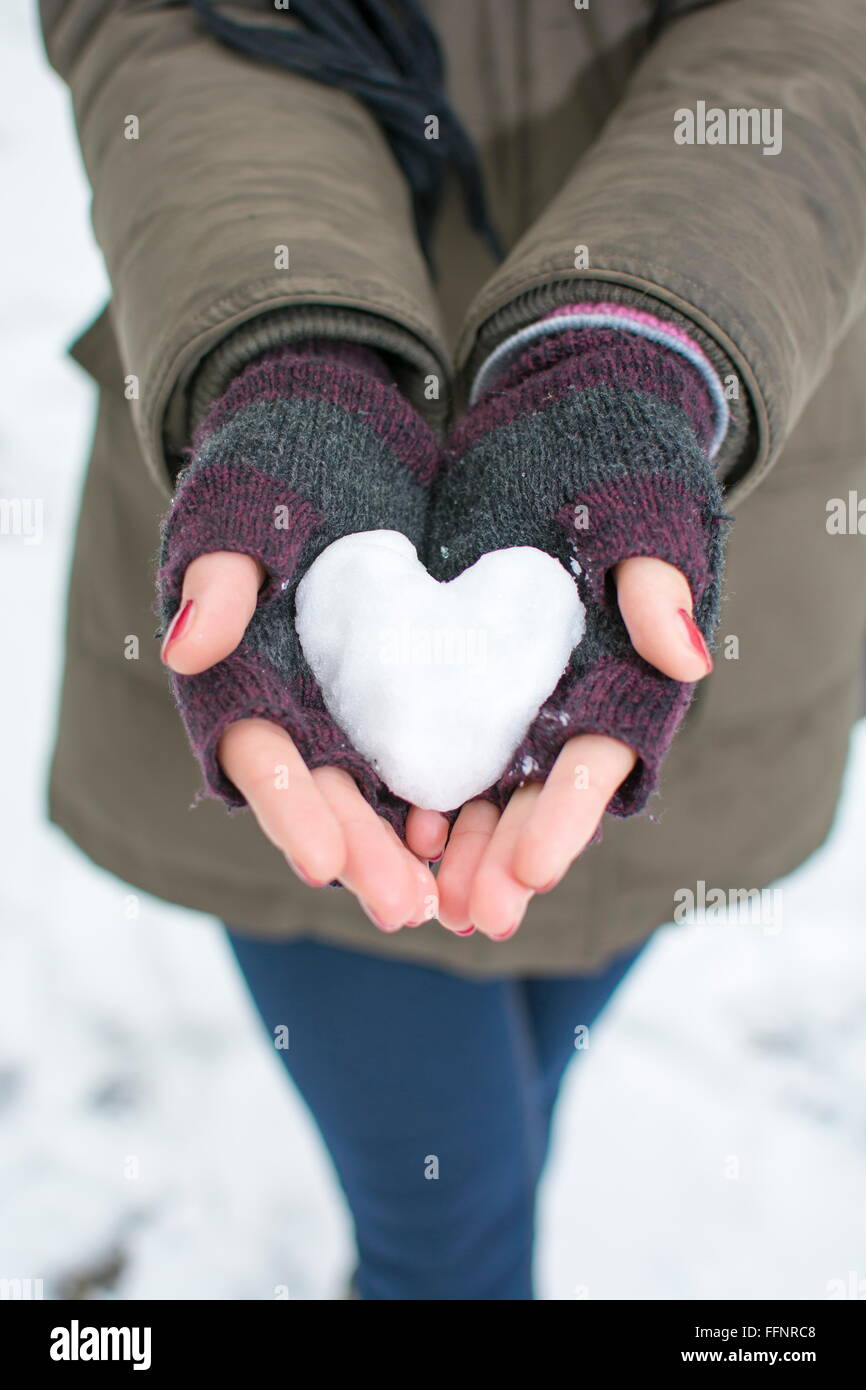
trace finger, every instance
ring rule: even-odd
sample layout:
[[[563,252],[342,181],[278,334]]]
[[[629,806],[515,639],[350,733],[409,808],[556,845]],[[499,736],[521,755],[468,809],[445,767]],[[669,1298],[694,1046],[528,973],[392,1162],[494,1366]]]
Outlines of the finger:
[[[439,893],[439,920],[447,929],[459,934],[469,934],[476,928],[469,915],[470,893],[478,866],[489,843],[501,814],[491,802],[477,799],[463,807],[452,828],[436,880]]]
[[[443,853],[448,836],[448,819],[441,813],[412,806],[407,817],[406,828],[406,842],[411,851],[421,859],[434,862],[440,859]]]
[[[413,920],[417,905],[419,882],[410,854],[366,801],[349,774],[340,768],[324,767],[312,771],[313,779],[336,818],[345,839],[346,859],[339,880],[358,897],[368,916],[383,930],[395,930]]]
[[[513,843],[510,869],[517,881],[540,892],[548,891],[556,885],[592,837],[611,798],[622,781],[628,776],[636,761],[636,753],[625,744],[606,736],[586,734],[575,737],[565,745]]]
[[[410,867],[416,882],[416,893],[415,906],[405,926],[414,927],[435,919],[439,911],[439,899],[437,883],[427,863],[408,850],[392,827],[382,819],[386,832]]]
[[[344,837],[336,817],[321,794],[289,735],[279,727],[264,719],[246,719],[230,725],[220,740],[218,755],[224,771],[246,799],[265,836],[285,854],[296,873],[312,886],[320,886],[340,877],[347,856]]]
[[[240,642],[256,606],[258,592],[266,574],[260,562],[248,555],[237,552],[221,551],[200,556],[189,565],[185,573],[181,601],[162,643],[161,660],[180,675],[196,674],[209,668],[229,655]]]
[[[478,866],[470,891],[469,906],[470,917],[477,929],[492,938],[502,940],[514,934],[521,922],[534,891],[513,877],[511,866],[514,850],[524,826],[541,793],[540,783],[520,787],[511,797],[495,828]]]
[[[691,588],[683,573],[666,562],[650,557],[639,556],[622,561],[614,570],[619,608],[635,649],[645,660],[671,678],[685,682],[699,681],[712,670],[712,660],[703,637],[692,618],[693,606]]]

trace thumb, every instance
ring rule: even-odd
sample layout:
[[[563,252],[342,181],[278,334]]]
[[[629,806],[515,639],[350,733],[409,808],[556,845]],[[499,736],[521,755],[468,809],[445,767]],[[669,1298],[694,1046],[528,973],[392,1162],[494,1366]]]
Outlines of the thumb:
[[[248,555],[237,552],[219,551],[200,556],[189,565],[184,576],[181,600],[162,644],[161,657],[163,663],[178,674],[191,675],[204,671],[232,653],[241,641],[256,606],[258,592],[265,577],[265,570],[259,561]]]
[[[705,642],[692,617],[692,594],[686,575],[668,563],[653,557],[638,556],[623,561],[614,569],[618,604],[635,650],[649,663],[666,675],[681,682],[697,682],[711,672],[713,663]]]

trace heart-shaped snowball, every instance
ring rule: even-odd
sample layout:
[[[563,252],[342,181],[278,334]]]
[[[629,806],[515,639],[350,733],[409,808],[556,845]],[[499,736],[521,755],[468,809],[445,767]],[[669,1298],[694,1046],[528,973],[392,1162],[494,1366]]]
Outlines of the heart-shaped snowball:
[[[585,612],[573,580],[557,560],[532,547],[516,547],[489,553],[449,583],[437,583],[422,565],[410,540],[394,530],[355,533],[330,544],[313,563],[297,590],[296,625],[302,647],[332,717],[392,791],[414,805],[442,811],[453,810],[494,783],[505,769],[541,705],[553,691],[584,630]]]

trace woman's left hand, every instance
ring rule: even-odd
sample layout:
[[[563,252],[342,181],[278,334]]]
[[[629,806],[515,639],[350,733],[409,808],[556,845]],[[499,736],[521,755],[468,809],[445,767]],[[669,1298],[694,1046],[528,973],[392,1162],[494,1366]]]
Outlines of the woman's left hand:
[[[446,819],[437,813],[412,807],[407,824],[407,844],[421,858],[434,859],[445,849],[438,875],[439,919],[451,932],[467,934],[472,927],[494,939],[505,939],[518,929],[533,894],[553,889],[592,838],[612,796],[631,771],[637,756],[626,744],[606,736],[587,734],[574,737],[565,745],[545,783],[530,783],[517,789],[501,814],[492,803],[479,799],[463,806],[448,837]],[[636,653],[664,674],[683,683],[697,682],[712,671],[712,660],[692,618],[692,595],[685,575],[666,562],[649,557],[634,557],[621,562],[614,571],[620,612]]]

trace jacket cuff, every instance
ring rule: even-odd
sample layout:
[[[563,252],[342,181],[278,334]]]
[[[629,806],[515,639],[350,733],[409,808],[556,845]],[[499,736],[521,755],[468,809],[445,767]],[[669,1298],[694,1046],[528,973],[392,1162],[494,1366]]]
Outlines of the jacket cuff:
[[[251,361],[265,353],[302,339],[322,339],[366,346],[381,353],[400,391],[434,430],[444,429],[449,411],[450,386],[441,362],[418,338],[397,323],[374,314],[332,306],[294,305],[255,316],[235,329],[200,361],[187,389],[187,410],[184,430],[189,439],[196,433],[213,402],[223,395],[229,384]]]

